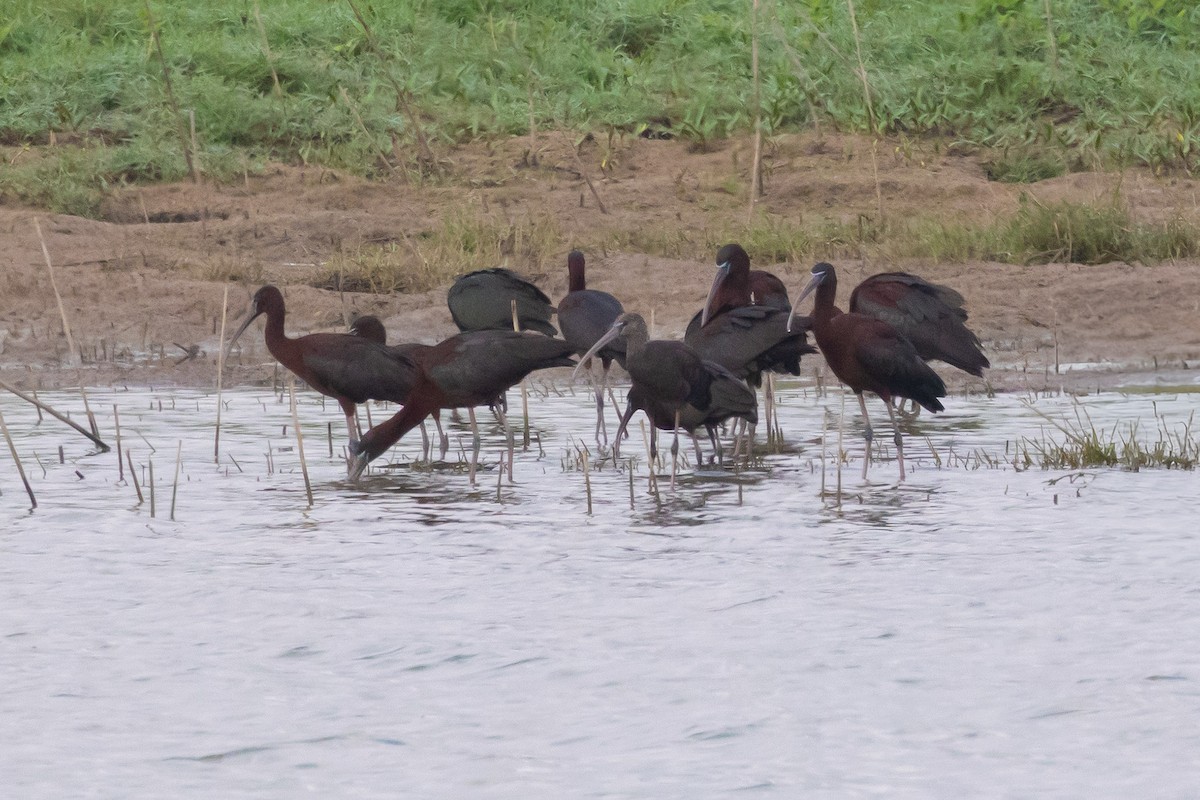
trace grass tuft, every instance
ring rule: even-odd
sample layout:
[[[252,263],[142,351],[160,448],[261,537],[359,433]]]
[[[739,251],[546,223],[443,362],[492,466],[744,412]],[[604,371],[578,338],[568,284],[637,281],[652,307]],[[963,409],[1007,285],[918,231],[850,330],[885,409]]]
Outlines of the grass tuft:
[[[1017,444],[1014,464],[1020,468],[1038,467],[1045,469],[1121,468],[1133,471],[1150,468],[1195,470],[1200,462],[1200,433],[1193,428],[1194,416],[1190,415],[1185,423],[1170,424],[1155,406],[1155,436],[1152,440],[1144,437],[1137,422],[1104,430],[1096,428],[1083,406],[1077,403],[1074,408],[1074,419],[1056,419],[1037,409],[1031,409],[1049,423],[1063,438],[1046,433],[1040,438],[1023,437]]]

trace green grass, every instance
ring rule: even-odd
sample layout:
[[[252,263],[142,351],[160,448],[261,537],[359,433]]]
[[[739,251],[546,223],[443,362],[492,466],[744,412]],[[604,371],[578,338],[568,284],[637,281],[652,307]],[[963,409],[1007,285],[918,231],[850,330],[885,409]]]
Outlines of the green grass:
[[[1195,470],[1200,463],[1200,438],[1194,428],[1194,420],[1190,415],[1186,422],[1171,425],[1155,408],[1155,427],[1152,435],[1145,435],[1137,422],[1105,430],[1097,429],[1082,406],[1076,404],[1074,418],[1055,418],[1033,408],[1056,432],[1046,433],[1039,438],[1025,437],[1017,444],[1013,464],[1019,468],[1066,469],[1078,470],[1087,468],[1112,467],[1135,471],[1146,468],[1180,469]]]
[[[201,169],[227,179],[268,159],[322,164],[364,175],[382,174],[415,158],[416,124],[435,149],[465,140],[525,133],[531,116],[540,128],[638,132],[651,125],[702,145],[752,127],[748,3],[743,0],[417,0],[404,3],[359,3],[383,53],[376,53],[346,1],[278,0],[260,3],[265,42],[251,0],[159,0],[151,3],[179,107],[195,110]],[[872,88],[877,133],[937,137],[997,149],[994,178],[1028,182],[1067,168],[1138,164],[1193,171],[1200,164],[1200,5],[1186,0],[1053,0],[1050,26],[1040,0],[930,0],[916,4],[863,0],[857,7],[867,74]],[[177,124],[170,113],[160,66],[150,44],[150,19],[143,4],[82,0],[6,0],[0,23],[0,145],[63,141],[61,164],[0,170],[0,194],[62,210],[96,210],[95,194],[122,183],[180,178],[185,169]],[[767,132],[792,131],[820,122],[847,131],[869,128],[846,5],[838,0],[764,3],[760,31],[763,115]],[[411,114],[397,101],[396,84],[411,103]],[[283,91],[275,94],[273,68]]]

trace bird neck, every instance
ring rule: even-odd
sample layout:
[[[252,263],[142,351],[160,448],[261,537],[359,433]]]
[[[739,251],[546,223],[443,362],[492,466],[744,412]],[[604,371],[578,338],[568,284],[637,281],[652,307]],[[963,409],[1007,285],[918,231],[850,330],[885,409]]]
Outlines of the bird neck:
[[[568,268],[569,274],[569,292],[581,291],[586,289],[586,282],[584,265],[575,263],[571,263]]]
[[[828,277],[817,289],[813,308],[812,317],[814,328],[819,327],[823,328],[836,317],[842,314],[842,310],[835,305],[836,287],[836,280]]]
[[[270,309],[266,314],[265,339],[268,350],[276,359],[290,368],[289,362],[295,341],[286,337],[284,325],[285,313],[282,309]]]

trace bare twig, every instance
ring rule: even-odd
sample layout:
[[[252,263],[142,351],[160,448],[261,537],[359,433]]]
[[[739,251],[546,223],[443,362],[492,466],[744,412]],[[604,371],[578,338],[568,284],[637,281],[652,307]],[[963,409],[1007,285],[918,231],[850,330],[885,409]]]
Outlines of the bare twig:
[[[0,389],[5,389],[20,398],[34,405],[75,429],[89,439],[100,448],[102,452],[108,452],[111,448],[96,435],[71,420],[65,416],[39,400],[28,395],[0,379]]]
[[[149,0],[144,0],[144,4],[152,39],[163,75],[165,91],[167,96],[168,103],[177,122],[178,133],[182,144],[183,152],[190,176],[194,182],[199,183],[200,176],[195,164],[187,128],[173,92],[169,69],[165,57],[157,24],[150,5]]]
[[[51,258],[38,221],[35,217],[33,222],[40,242],[52,288],[60,314],[67,343],[68,355],[68,363],[72,362],[75,356],[75,347],[67,316],[56,281]]]
[[[8,445],[10,452],[31,502],[31,508],[37,508],[37,501],[24,470],[13,441],[9,432],[2,413],[0,413],[0,429]]]

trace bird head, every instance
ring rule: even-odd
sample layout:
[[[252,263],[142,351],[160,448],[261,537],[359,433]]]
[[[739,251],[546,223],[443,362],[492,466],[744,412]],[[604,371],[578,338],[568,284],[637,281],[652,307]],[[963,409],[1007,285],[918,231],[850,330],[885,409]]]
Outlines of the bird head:
[[[737,243],[730,243],[721,247],[716,256],[717,271],[704,305],[701,317],[701,326],[705,325],[713,315],[713,302],[722,286],[734,271],[743,271],[748,274],[750,262],[749,257],[745,250]]]
[[[791,330],[796,311],[801,301],[814,291],[828,279],[836,280],[835,268],[827,262],[820,262],[813,267],[810,280],[801,292],[794,303],[788,318],[788,330]]]

